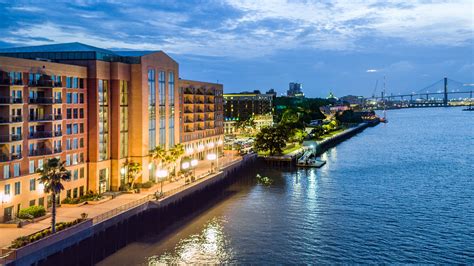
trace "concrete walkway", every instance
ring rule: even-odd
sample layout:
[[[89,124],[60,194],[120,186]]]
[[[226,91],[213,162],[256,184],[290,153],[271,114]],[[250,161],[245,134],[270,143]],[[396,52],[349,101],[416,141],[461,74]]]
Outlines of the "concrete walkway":
[[[93,218],[97,216],[125,205],[153,195],[157,192],[161,190],[161,186],[159,182],[158,184],[146,191],[134,194],[122,194],[106,202],[96,205],[85,205],[77,207],[64,208],[58,207],[56,221],[61,222],[71,221],[81,217],[81,213],[87,213],[89,218]],[[21,236],[29,235],[46,228],[50,227],[51,223],[51,218],[48,218],[41,221],[23,226],[22,228],[0,228],[0,248],[9,246],[13,240]],[[197,177],[203,176],[209,173],[211,166],[211,161],[199,161],[198,166],[194,170]],[[185,186],[185,181],[183,178],[174,182],[165,182],[163,186],[163,193]],[[232,156],[228,154],[227,155],[219,158],[219,169],[235,161],[241,160],[241,156]]]

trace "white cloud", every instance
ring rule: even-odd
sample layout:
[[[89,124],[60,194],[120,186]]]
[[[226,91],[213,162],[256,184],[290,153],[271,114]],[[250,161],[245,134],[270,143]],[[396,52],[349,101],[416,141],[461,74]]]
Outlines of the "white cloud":
[[[365,71],[368,73],[374,73],[379,71],[376,69],[369,69]]]

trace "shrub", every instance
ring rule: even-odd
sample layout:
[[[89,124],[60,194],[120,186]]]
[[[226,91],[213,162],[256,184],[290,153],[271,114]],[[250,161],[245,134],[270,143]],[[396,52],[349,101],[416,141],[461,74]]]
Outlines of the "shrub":
[[[20,210],[18,216],[21,219],[28,219],[40,217],[46,214],[46,211],[44,207],[42,206],[30,206],[30,207],[23,209]]]
[[[150,181],[148,181],[146,182],[141,184],[141,188],[151,188],[153,186],[154,182]]]

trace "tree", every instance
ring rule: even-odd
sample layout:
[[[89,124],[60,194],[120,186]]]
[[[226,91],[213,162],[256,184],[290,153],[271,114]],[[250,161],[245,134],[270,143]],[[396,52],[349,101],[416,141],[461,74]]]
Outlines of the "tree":
[[[140,163],[131,161],[132,162],[128,162],[128,160],[125,164],[127,168],[127,173],[128,181],[130,189],[133,189],[135,182],[142,170],[142,167]]]
[[[169,155],[168,159],[169,159],[173,167],[172,168],[174,173],[174,177],[176,177],[176,163],[184,153],[184,148],[182,144],[176,144],[173,148],[169,150]]]
[[[44,193],[51,193],[52,201],[52,217],[51,221],[52,233],[56,233],[56,195],[60,193],[64,188],[62,181],[70,181],[71,177],[71,172],[65,168],[65,161],[61,162],[59,158],[50,158],[43,166],[43,168],[36,170],[40,175],[39,180],[38,178],[39,183],[44,184]]]
[[[166,157],[167,153],[165,149],[164,150],[161,146],[157,146],[150,152],[150,156],[152,160],[156,163],[160,164],[162,166],[166,159]]]
[[[263,152],[268,151],[271,156],[275,154],[281,154],[283,149],[286,145],[288,138],[288,134],[287,136],[281,127],[265,127],[257,134],[254,145],[257,150]]]

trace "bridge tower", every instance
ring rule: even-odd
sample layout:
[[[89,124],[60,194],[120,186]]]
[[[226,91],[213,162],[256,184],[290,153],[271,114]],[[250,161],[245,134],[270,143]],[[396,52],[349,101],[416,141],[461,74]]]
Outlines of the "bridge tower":
[[[447,77],[444,77],[444,95],[443,104],[444,106],[448,106],[448,88]]]

